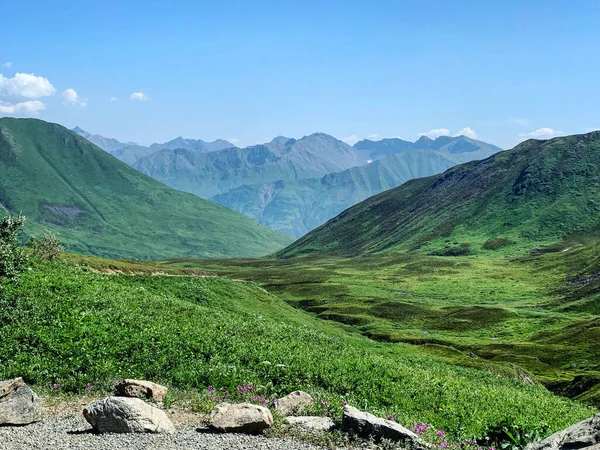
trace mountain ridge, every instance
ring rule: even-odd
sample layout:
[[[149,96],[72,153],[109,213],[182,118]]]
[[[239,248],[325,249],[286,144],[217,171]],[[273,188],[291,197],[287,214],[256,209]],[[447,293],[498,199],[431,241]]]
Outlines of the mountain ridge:
[[[121,258],[154,259],[185,255],[211,257],[248,256],[263,256],[292,241],[287,236],[268,229],[233,211],[187,193],[177,191],[135,170],[75,133],[61,126],[36,119],[1,118],[0,123],[0,202],[3,209],[12,214],[24,213],[28,219],[27,231],[39,234],[48,227],[56,230],[69,251]]]
[[[470,251],[482,251],[487,242],[500,242],[504,246],[514,246],[516,253],[539,245],[548,245],[575,233],[590,231],[600,227],[600,131],[542,141],[530,139],[509,150],[497,153],[483,160],[458,165],[439,175],[411,180],[396,188],[374,196],[346,210],[279,253],[283,257],[303,254],[326,253],[355,256],[386,251],[413,251],[446,255],[464,254]]]

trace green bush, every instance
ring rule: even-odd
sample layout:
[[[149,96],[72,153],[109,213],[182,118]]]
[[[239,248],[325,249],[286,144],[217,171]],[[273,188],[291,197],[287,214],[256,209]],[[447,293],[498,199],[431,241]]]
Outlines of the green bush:
[[[488,250],[497,250],[504,247],[514,244],[514,242],[507,238],[503,237],[500,237],[496,238],[488,239],[488,240],[484,242],[482,248]]]
[[[55,260],[62,254],[63,250],[60,240],[50,230],[46,230],[43,237],[40,239],[35,239],[33,236],[28,243],[28,246],[32,248],[34,256],[44,260],[50,261]]]
[[[8,280],[11,281],[17,281],[27,260],[27,256],[23,250],[19,245],[18,238],[25,221],[25,217],[21,215],[14,217],[7,215],[0,222],[0,281]]]

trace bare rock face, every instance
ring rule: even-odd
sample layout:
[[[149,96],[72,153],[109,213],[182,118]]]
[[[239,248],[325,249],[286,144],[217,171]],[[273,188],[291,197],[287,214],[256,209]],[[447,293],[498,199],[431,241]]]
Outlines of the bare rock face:
[[[328,417],[306,416],[289,416],[284,420],[289,424],[298,427],[306,431],[313,432],[321,432],[330,431],[335,425],[332,419]]]
[[[128,397],[142,397],[153,400],[157,402],[162,402],[167,394],[169,388],[149,381],[129,379],[125,379],[116,385],[116,390],[120,395]]]
[[[29,386],[25,384],[22,378],[16,378],[10,380],[0,381],[0,425],[24,425],[41,420],[42,412],[42,400],[33,392]]]
[[[578,423],[564,430],[558,432],[539,442],[529,444],[525,450],[566,450],[577,449],[600,450],[600,414]]]
[[[170,420],[167,416],[164,411],[149,404],[138,398],[118,397],[108,397],[91,404],[83,410],[83,415],[97,433],[175,433],[175,428]]]
[[[210,422],[210,426],[217,430],[225,432],[237,432],[253,434],[259,433],[273,425],[273,416],[268,408],[247,403],[237,404],[221,403],[215,407],[211,413]]]
[[[385,439],[402,442],[410,442],[418,444],[422,444],[421,439],[414,433],[395,422],[379,418],[369,413],[361,411],[347,404],[344,408],[342,420],[342,430],[362,437],[371,437],[377,440]]]
[[[312,396],[305,392],[301,391],[295,391],[281,398],[276,401],[275,409],[283,415],[285,416],[289,416],[302,408],[314,403]]]

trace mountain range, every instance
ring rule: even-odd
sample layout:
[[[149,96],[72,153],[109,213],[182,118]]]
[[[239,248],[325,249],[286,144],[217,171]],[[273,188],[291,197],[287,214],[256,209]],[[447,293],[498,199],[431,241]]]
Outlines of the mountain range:
[[[223,139],[208,143],[203,141],[178,138],[164,144],[154,144],[148,147],[124,144],[118,149],[101,147],[138,170],[176,189],[192,193],[242,213],[264,225],[298,238],[356,203],[384,190],[395,187],[410,179],[438,173],[458,163],[484,158],[499,151],[498,147],[463,136],[452,137],[443,136],[433,140],[424,136],[414,142],[394,138],[377,141],[363,140],[352,146],[324,133],[317,133],[297,139],[279,136],[268,143],[239,149]]]
[[[556,138],[546,141],[529,139],[511,150],[500,152],[486,159],[456,166],[439,175],[411,180],[398,187],[372,197],[348,209],[279,253],[283,257],[321,253],[352,256],[391,251],[413,251],[432,254],[455,256],[484,251],[498,251],[512,248],[518,251],[546,246],[560,240],[588,234],[596,234],[600,227],[600,131],[586,134]]]
[[[133,169],[77,134],[61,126],[34,119],[0,118],[0,208],[12,214],[24,213],[27,218],[27,232],[39,235],[47,228],[53,229],[69,251],[111,257],[145,259],[158,259],[185,255],[206,257],[261,256],[272,252],[291,242],[291,238],[262,226],[235,212],[193,195],[175,190]]]

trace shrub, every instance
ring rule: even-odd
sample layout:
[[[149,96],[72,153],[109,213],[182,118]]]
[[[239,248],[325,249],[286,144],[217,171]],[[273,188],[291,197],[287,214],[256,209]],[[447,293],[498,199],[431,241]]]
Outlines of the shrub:
[[[441,250],[437,251],[431,253],[431,255],[438,256],[465,256],[469,254],[471,244],[467,243],[462,243],[457,246],[447,247]]]
[[[482,247],[487,250],[497,250],[504,247],[514,244],[514,242],[507,238],[503,237],[497,237],[499,238],[494,238],[486,240],[484,243]]]
[[[19,245],[18,238],[25,221],[25,217],[21,214],[16,218],[9,215],[3,218],[0,222],[0,281],[6,280],[13,281],[17,281],[27,260],[27,256],[23,250]]]
[[[50,230],[46,230],[42,239],[36,239],[32,237],[28,243],[28,246],[32,248],[34,256],[44,260],[52,261],[58,258],[62,254],[63,249],[60,241]]]

